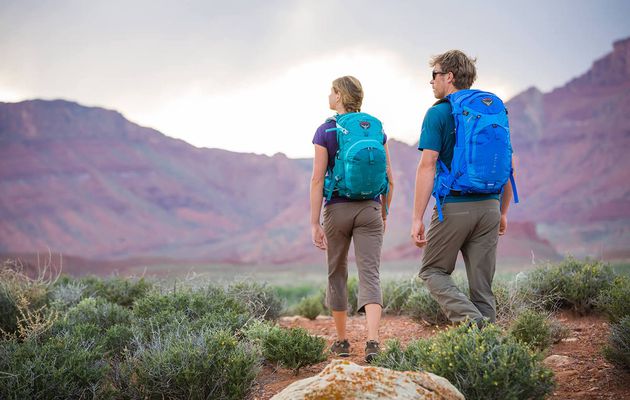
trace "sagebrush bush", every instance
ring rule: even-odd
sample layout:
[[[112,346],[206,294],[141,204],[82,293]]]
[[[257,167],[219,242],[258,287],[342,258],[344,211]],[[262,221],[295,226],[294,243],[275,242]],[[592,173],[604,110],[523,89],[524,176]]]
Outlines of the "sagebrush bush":
[[[398,315],[403,312],[405,303],[406,303],[408,298],[413,291],[414,287],[418,285],[416,277],[412,279],[402,280],[394,280],[386,281],[382,284],[383,306],[383,312],[389,314]]]
[[[295,306],[294,311],[297,314],[307,318],[313,320],[318,316],[324,312],[324,308],[322,305],[322,300],[320,295],[316,294],[304,298]]]
[[[404,305],[403,308],[406,314],[417,320],[423,320],[431,324],[441,324],[449,322],[448,318],[441,308],[438,302],[433,298],[428,289],[423,285],[419,285],[412,291]]]
[[[532,310],[525,310],[511,324],[509,333],[515,338],[521,342],[525,343],[533,349],[537,351],[543,352],[549,348],[553,342],[551,326],[548,319],[548,315],[544,313]]]
[[[136,343],[137,349],[122,369],[134,376],[134,380],[116,379],[118,391],[132,398],[239,399],[245,398],[260,368],[261,358],[259,348],[246,341],[240,341],[229,331],[204,329],[193,332],[184,327],[180,330],[175,329],[168,332],[154,332],[147,343]]]
[[[518,275],[513,281],[494,280],[492,288],[496,303],[496,317],[497,323],[504,325],[508,325],[524,311],[529,309],[534,310],[544,310],[541,304],[537,304],[532,301],[532,297],[528,293],[528,289],[525,289],[521,282],[522,275]]]
[[[593,311],[597,299],[601,292],[609,288],[614,278],[614,272],[611,266],[598,261],[587,260],[583,261],[570,257],[556,265],[542,267],[528,273],[526,284],[524,288],[528,293],[530,302],[542,303],[546,309],[553,311],[557,308],[569,308],[580,314],[587,314]]]
[[[474,325],[461,324],[460,326],[440,333],[429,339],[412,342],[404,349],[397,340],[386,342],[386,348],[375,360],[376,365],[397,370],[428,371],[448,379],[468,399],[500,400],[541,399],[552,392],[554,385],[552,371],[542,365],[540,353],[534,353],[525,345],[508,335],[503,335],[499,327],[491,325],[481,330]]]
[[[259,345],[262,349],[262,344],[269,333],[275,326],[266,321],[262,320],[255,319],[248,323],[241,331],[244,337],[254,344]]]
[[[36,399],[105,398],[110,397],[111,392],[106,382],[106,377],[109,371],[108,363],[104,360],[100,351],[94,345],[64,338],[52,338],[41,345],[31,339],[20,344],[14,341],[0,341],[0,368],[2,372],[0,388],[0,398],[9,400]]]
[[[572,330],[568,327],[553,317],[552,319],[548,320],[550,331],[551,338],[553,343],[558,343],[564,339],[568,338],[572,334]]]
[[[348,279],[347,283],[348,303],[348,315],[356,315],[358,311],[358,294],[359,282],[358,277],[353,276]]]
[[[318,293],[320,289],[318,285],[305,283],[300,285],[280,286],[274,286],[273,288],[277,295],[282,299],[286,309],[290,309],[298,303],[303,298]]]
[[[143,278],[130,278],[116,277],[105,279],[90,276],[81,279],[80,282],[86,286],[85,292],[88,296],[97,297],[102,297],[110,302],[115,303],[124,307],[131,307],[135,301],[143,297],[151,291],[153,285]]]
[[[297,376],[301,367],[311,365],[326,360],[327,356],[325,352],[326,342],[323,338],[310,335],[307,330],[300,328],[294,328],[286,329],[277,327],[273,327],[267,333],[263,341],[263,355],[266,360],[272,363],[276,363],[286,368],[292,369]]]
[[[82,299],[86,297],[86,293],[87,285],[80,281],[76,281],[69,279],[64,279],[63,281],[59,281],[49,289],[49,296],[52,306],[61,310],[66,310],[71,307],[77,305]]]
[[[284,306],[283,302],[275,290],[267,284],[249,281],[241,281],[230,284],[228,288],[228,293],[247,305],[250,312],[254,317],[269,320],[276,320],[280,315]]]
[[[130,326],[132,319],[132,314],[130,310],[115,303],[110,302],[102,298],[86,298],[81,301],[75,306],[69,309],[64,316],[65,325],[71,326],[81,324],[92,324],[103,330],[103,331],[114,325],[120,324]]]
[[[136,319],[135,324],[141,329],[142,333],[146,338],[154,329],[168,330],[182,323],[186,323],[189,329],[199,329],[203,328],[224,329],[235,332],[244,326],[252,317],[245,305],[234,297],[229,295],[221,288],[211,286],[204,290],[193,291],[189,290],[182,290],[172,293],[162,294],[154,291],[136,301],[133,312]]]
[[[625,316],[617,323],[612,324],[610,328],[610,332],[608,340],[608,344],[604,347],[603,353],[607,360],[614,364],[626,369],[630,369],[630,316]]]
[[[615,323],[619,322],[624,317],[630,315],[630,277],[626,276],[617,276],[610,287],[601,292],[597,300],[596,304],[599,309],[608,316],[610,322]]]

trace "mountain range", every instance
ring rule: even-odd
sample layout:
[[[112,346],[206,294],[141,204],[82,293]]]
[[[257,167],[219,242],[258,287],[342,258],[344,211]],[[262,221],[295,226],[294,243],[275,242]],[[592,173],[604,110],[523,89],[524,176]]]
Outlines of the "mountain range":
[[[135,258],[147,260],[196,260],[233,264],[322,263],[325,256],[311,245],[309,222],[309,188],[312,159],[291,159],[279,153],[272,157],[196,147],[129,121],[118,112],[62,100],[32,100],[15,103],[0,103],[0,253],[8,255],[51,251],[105,262]],[[521,203],[511,206],[508,234],[500,239],[499,258],[528,264],[533,259],[554,259],[565,253],[616,259],[630,257],[630,158],[624,155],[630,144],[630,38],[613,43],[613,51],[596,61],[589,71],[547,94],[531,87],[507,102],[514,150],[516,177]],[[419,260],[420,250],[412,246],[408,238],[416,167],[420,154],[416,147],[391,139],[389,145],[395,182],[395,192],[383,252],[384,260]],[[304,127],[309,134],[314,127]]]

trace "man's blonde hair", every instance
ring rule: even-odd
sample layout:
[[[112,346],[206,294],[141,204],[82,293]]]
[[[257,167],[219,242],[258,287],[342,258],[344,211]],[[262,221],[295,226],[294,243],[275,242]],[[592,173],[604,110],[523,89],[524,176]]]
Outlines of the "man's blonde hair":
[[[452,72],[454,77],[453,85],[458,89],[469,89],[472,85],[476,78],[476,68],[475,66],[476,58],[469,58],[466,54],[459,50],[451,50],[442,54],[433,56],[428,64],[432,67],[439,63],[442,72]]]
[[[337,93],[341,95],[341,101],[347,112],[359,112],[361,108],[363,97],[363,91],[362,86],[359,80],[352,76],[344,76],[334,80],[332,84],[333,90]]]

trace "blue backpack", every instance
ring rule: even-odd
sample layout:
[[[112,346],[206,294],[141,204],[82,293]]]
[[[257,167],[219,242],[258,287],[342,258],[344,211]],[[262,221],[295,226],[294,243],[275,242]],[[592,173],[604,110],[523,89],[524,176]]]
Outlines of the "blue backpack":
[[[339,115],[332,119],[336,122],[336,127],[326,131],[337,131],[338,148],[335,158],[335,168],[329,169],[325,179],[324,195],[329,201],[335,192],[340,197],[356,200],[362,200],[373,199],[381,194],[386,194],[389,188],[387,174],[387,162],[385,149],[383,144],[384,134],[381,122],[369,114],[359,112]]]
[[[470,89],[458,91],[447,96],[443,101],[450,102],[455,122],[456,140],[450,169],[438,158],[438,172],[435,179],[433,192],[436,202],[439,220],[443,221],[442,207],[443,199],[453,191],[465,194],[500,194],[509,178],[512,185],[515,203],[519,202],[513,175],[512,160],[512,150],[507,112],[502,100],[492,93]]]

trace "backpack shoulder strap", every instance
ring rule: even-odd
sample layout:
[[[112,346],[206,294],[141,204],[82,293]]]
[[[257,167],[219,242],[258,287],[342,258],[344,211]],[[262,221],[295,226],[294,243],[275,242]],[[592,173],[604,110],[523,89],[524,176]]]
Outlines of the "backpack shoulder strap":
[[[451,102],[450,101],[448,97],[443,97],[445,98],[442,98],[436,101],[433,105],[434,106],[447,102]]]

